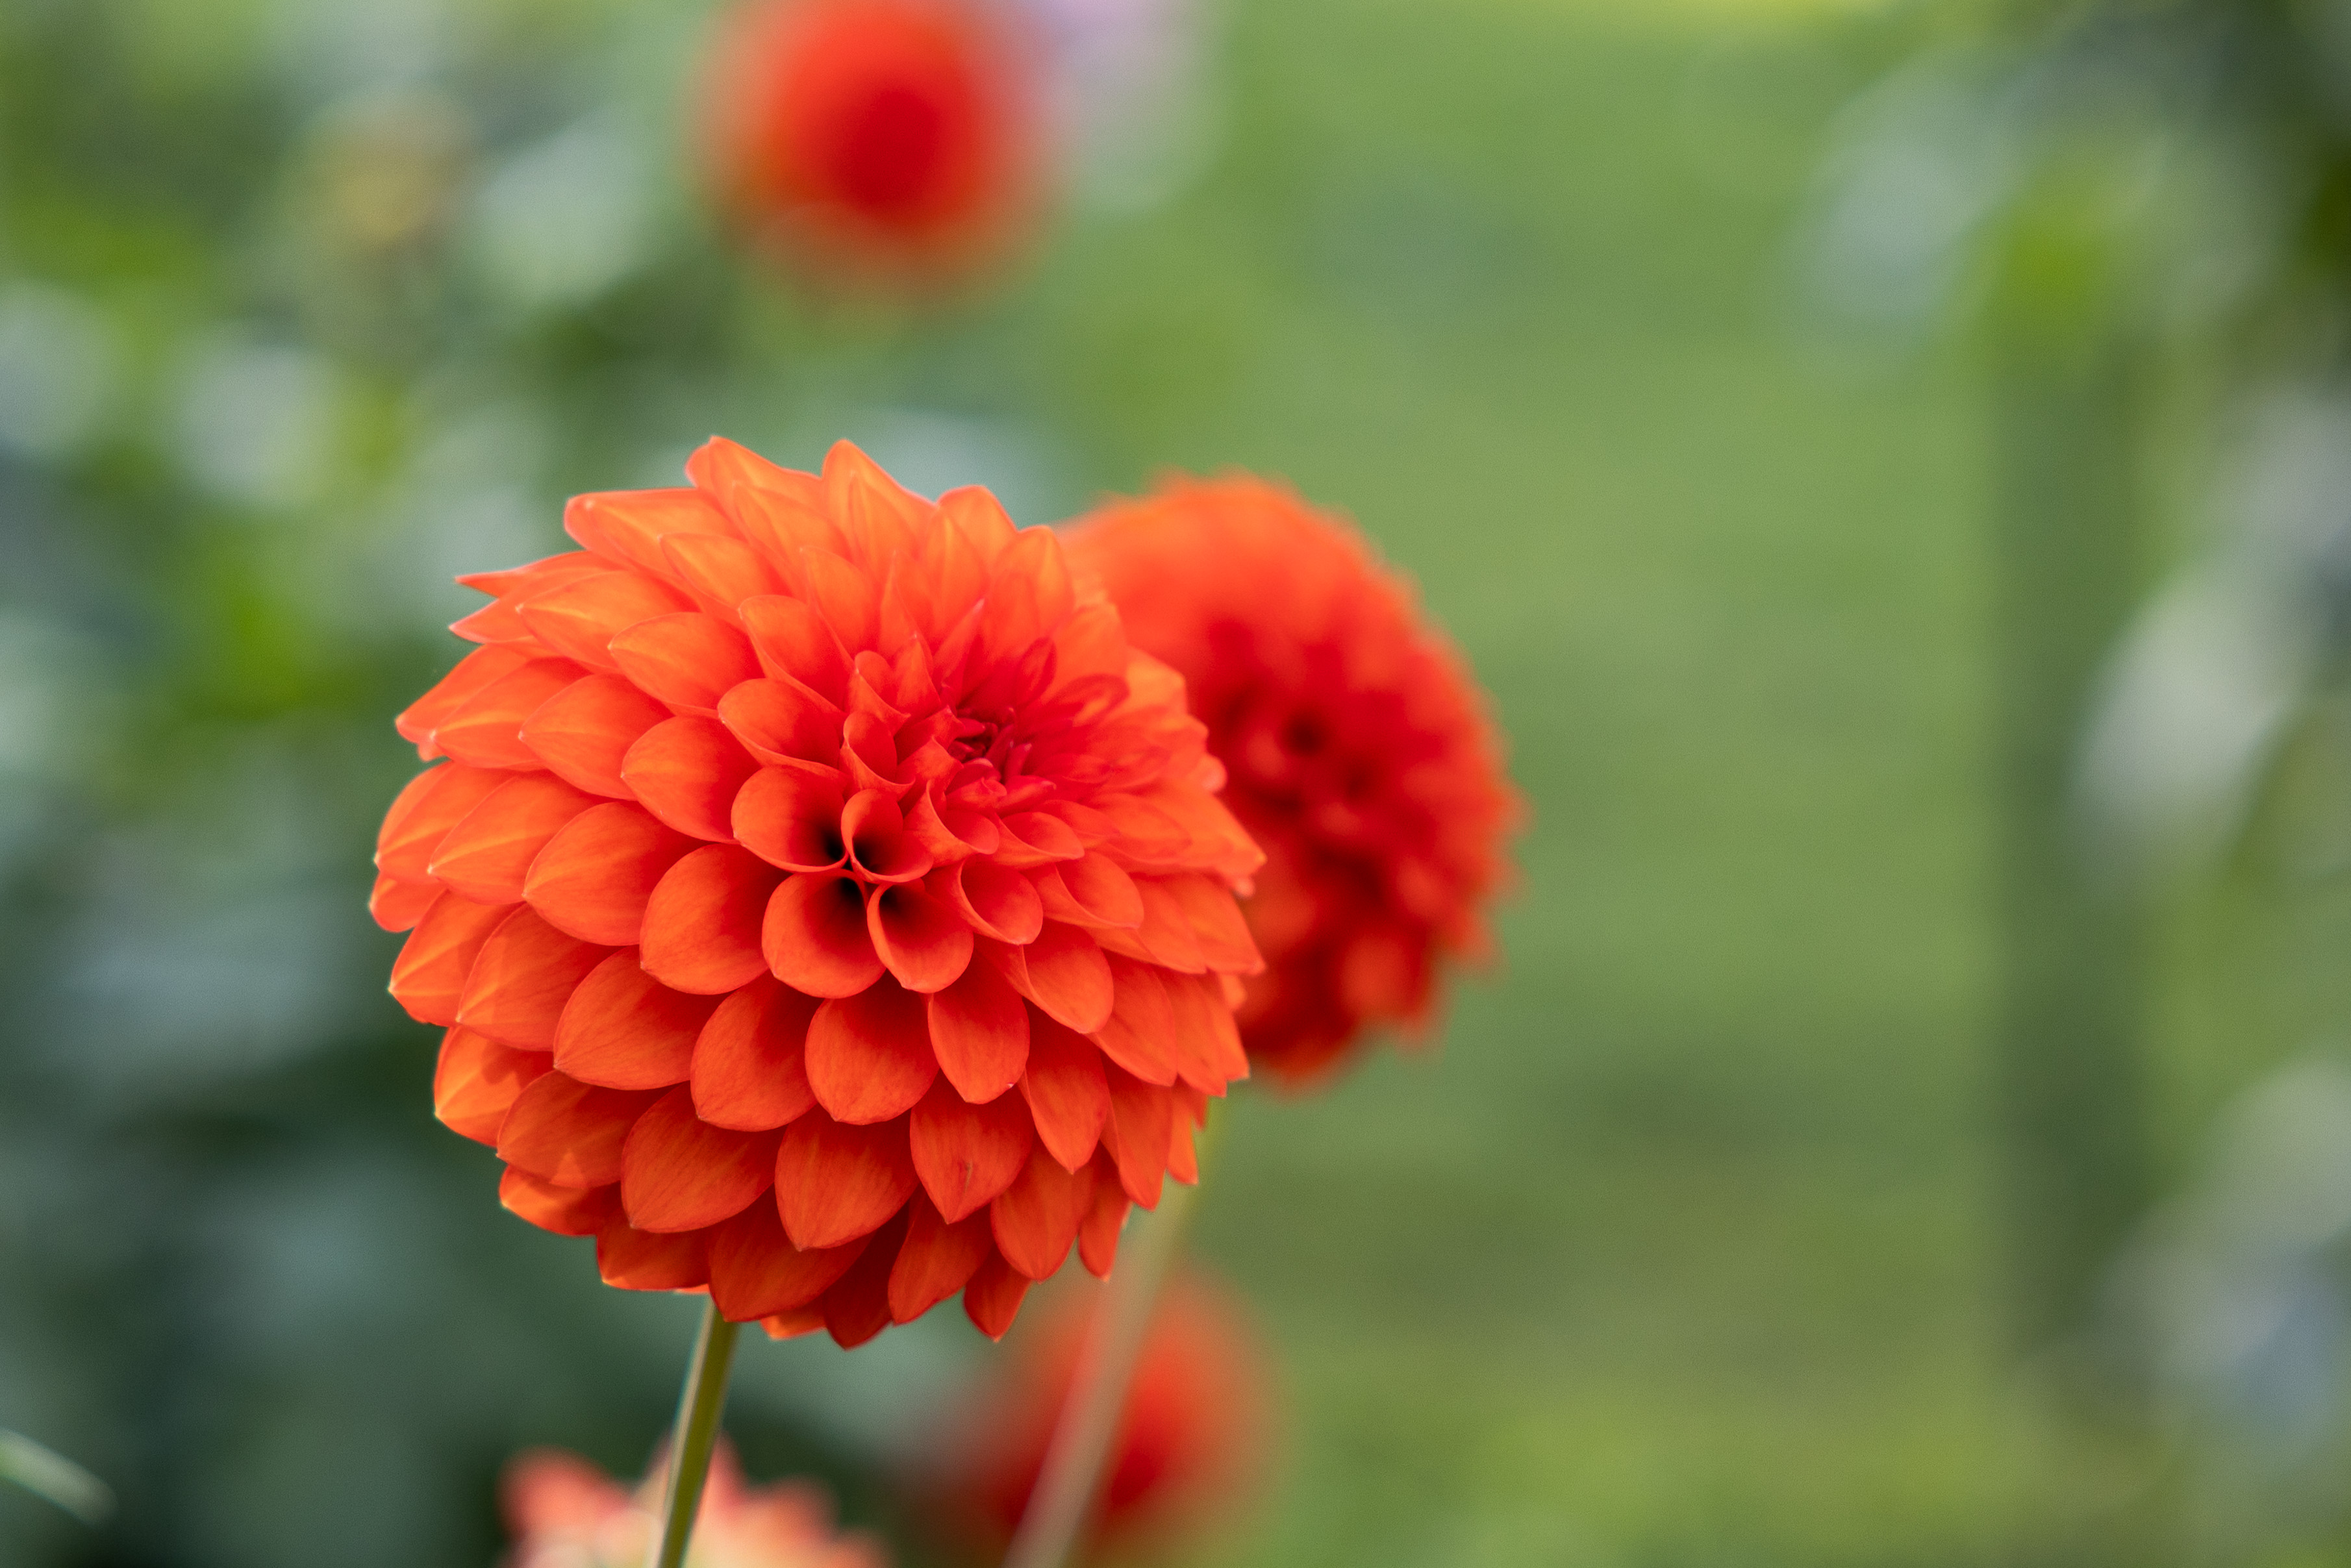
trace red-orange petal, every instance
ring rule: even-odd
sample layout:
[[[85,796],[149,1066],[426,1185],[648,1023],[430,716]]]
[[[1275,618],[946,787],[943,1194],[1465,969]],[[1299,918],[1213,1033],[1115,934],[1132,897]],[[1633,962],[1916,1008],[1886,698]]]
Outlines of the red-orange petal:
[[[887,1282],[892,1320],[902,1324],[912,1321],[964,1287],[994,1251],[989,1217],[976,1210],[954,1224],[944,1220],[928,1199],[919,1194],[910,1202],[909,1227]]]
[[[672,718],[671,710],[618,674],[597,674],[573,682],[546,701],[526,719],[519,732],[521,742],[541,763],[573,785],[601,796],[630,800],[635,794],[621,774],[623,760],[631,748],[649,729]]]
[[[782,592],[789,587],[772,565],[743,539],[715,534],[695,532],[665,534],[660,545],[674,571],[704,608],[732,623],[739,619],[736,607],[744,599]]]
[[[898,981],[909,991],[925,994],[944,991],[962,976],[970,964],[975,944],[972,928],[950,907],[913,884],[876,888],[868,905],[868,926],[876,953]]]
[[[888,1285],[908,1227],[908,1215],[903,1210],[876,1232],[852,1265],[822,1298],[826,1330],[843,1349],[853,1348],[871,1340],[889,1325],[891,1318]]]
[[[554,928],[527,907],[517,907],[490,935],[474,962],[458,1008],[459,1023],[512,1044],[536,1050],[553,1050],[561,1012],[577,985],[607,956],[608,948],[579,940]]]
[[[934,884],[979,933],[1019,947],[1034,940],[1040,932],[1044,919],[1041,899],[1033,883],[1019,872],[985,860],[965,860],[946,869]]]
[[[515,774],[482,800],[442,838],[428,866],[429,874],[449,888],[476,902],[496,904],[519,902],[523,898],[526,876],[539,850],[568,823],[596,804],[596,798],[546,772]]]
[[[452,758],[475,766],[517,770],[538,768],[538,757],[520,739],[521,725],[544,703],[588,671],[567,659],[533,659],[495,681],[465,701],[433,732],[434,742]]]
[[[872,647],[878,628],[878,594],[875,583],[866,570],[825,550],[805,549],[800,561],[808,580],[810,600],[837,638],[841,647],[852,654]]]
[[[627,563],[657,578],[668,579],[671,570],[658,543],[663,535],[673,532],[733,532],[729,519],[713,499],[690,486],[589,493],[574,496],[565,506],[563,527],[571,537],[608,559]]]
[[[707,1283],[707,1231],[658,1233],[641,1231],[617,1217],[610,1220],[597,1233],[597,1265],[603,1282],[617,1288],[647,1291],[683,1291]]]
[[[847,847],[841,833],[842,794],[838,775],[827,776],[799,768],[765,767],[751,775],[734,795],[729,824],[732,833],[746,846],[779,867],[795,872],[818,873],[840,870],[847,862]]]
[[[484,647],[469,653],[419,700],[394,719],[396,732],[418,746],[420,755],[428,761],[445,753],[433,739],[436,727],[456,712],[463,704],[500,679],[531,661],[532,653],[508,646]]]
[[[388,812],[379,836],[375,864],[383,873],[411,884],[430,881],[429,863],[442,838],[489,794],[515,778],[512,773],[448,763],[425,770],[405,786]]]
[[[1107,956],[1115,988],[1113,1014],[1091,1037],[1113,1063],[1147,1083],[1167,1085],[1177,1077],[1176,1018],[1159,968],[1123,956]]]
[[[760,663],[770,676],[794,679],[833,703],[839,704],[846,695],[850,667],[849,655],[825,620],[812,606],[796,597],[778,596],[746,600],[738,608]]]
[[[690,1082],[697,1115],[715,1126],[754,1131],[782,1127],[817,1103],[804,1064],[807,1027],[820,1002],[763,974],[726,997],[713,1012],[694,1046]]]
[[[1174,1014],[1176,1038],[1185,1044],[1175,1054],[1180,1070],[1195,1060],[1203,1062],[1222,1083],[1249,1077],[1249,1064],[1233,1012],[1233,1004],[1224,993],[1224,981],[1215,977],[1165,974],[1161,978]],[[1194,1082],[1194,1087],[1205,1092],[1219,1092],[1216,1084]]]
[[[529,867],[520,894],[549,924],[580,938],[610,946],[632,946],[640,940],[645,910],[653,891],[668,870],[695,846],[695,841],[628,803],[608,802],[581,812],[548,840]]]
[[[839,831],[846,843],[851,862],[867,880],[879,883],[908,882],[923,877],[932,868],[930,853],[906,827],[904,815],[894,797],[883,790],[868,789],[858,792],[842,806]]]
[[[727,1130],[703,1123],[695,1114],[690,1091],[682,1085],[667,1093],[638,1118],[624,1144],[621,1199],[632,1225],[660,1233],[696,1230],[731,1219],[768,1190],[774,1180],[778,1133]]]
[[[1114,1265],[1120,1235],[1131,1204],[1120,1180],[1114,1162],[1100,1153],[1090,1168],[1094,1183],[1092,1203],[1080,1232],[1079,1248],[1082,1264],[1098,1278],[1106,1278]]]
[[[1091,1159],[1110,1111],[1109,1092],[1102,1054],[1089,1042],[1046,1018],[1031,1015],[1029,1062],[1019,1085],[1043,1147],[1066,1168],[1076,1169]]]
[[[631,571],[611,571],[579,578],[532,596],[517,607],[520,619],[549,649],[590,669],[609,673],[621,668],[610,648],[615,636],[645,620],[692,609],[688,597],[646,576]]]
[[[711,1231],[708,1254],[711,1295],[723,1316],[737,1323],[776,1316],[810,1306],[848,1270],[869,1243],[863,1237],[834,1248],[805,1251],[794,1247],[785,1234],[774,1204],[758,1201]],[[820,1315],[807,1327],[821,1326]]]
[[[963,1299],[967,1316],[978,1330],[993,1340],[1000,1340],[1011,1325],[1032,1281],[1009,1264],[1000,1254],[991,1252],[965,1288]]]
[[[820,997],[853,996],[875,982],[886,970],[868,928],[863,890],[852,877],[797,873],[782,882],[765,910],[761,939],[767,967],[780,980],[802,992]]]
[[[1141,925],[1144,908],[1133,878],[1102,854],[1091,852],[1078,859],[1040,867],[1029,874],[1041,897],[1045,914],[1051,919],[1091,929],[1129,929]]]
[[[413,929],[444,891],[432,882],[407,882],[380,872],[371,889],[369,903],[370,916],[385,930],[398,932]]]
[[[1144,919],[1134,934],[1159,964],[1178,973],[1194,974],[1206,971],[1207,961],[1183,905],[1159,877],[1144,877],[1135,881],[1144,907]]]
[[[500,1130],[499,1158],[556,1185],[575,1188],[600,1187],[621,1179],[622,1149],[629,1130],[640,1114],[659,1097],[659,1091],[622,1092],[581,1084],[557,1070],[538,1077],[517,1097]]]
[[[611,639],[611,650],[622,673],[651,694],[680,710],[711,715],[730,687],[762,674],[747,636],[713,615],[692,612],[659,617],[640,622]]]
[[[805,1061],[808,1079],[818,1101],[835,1120],[860,1126],[901,1116],[921,1099],[938,1074],[931,1045],[924,1000],[885,979],[855,996],[823,1002],[808,1027]]]
[[[998,1251],[1013,1267],[1035,1281],[1050,1277],[1066,1258],[1092,1204],[1092,1177],[1084,1168],[1070,1172],[1040,1148],[1033,1152],[1010,1187],[990,1203],[991,1229]]]
[[[719,1002],[717,998],[680,992],[664,986],[643,970],[634,949],[612,952],[582,980],[566,1004],[559,1022],[553,1046],[555,1066],[580,1081],[606,1087],[635,1090],[668,1087],[687,1081],[699,1033]]]
[[[648,971],[674,989],[703,994],[725,993],[748,982],[768,969],[760,946],[761,921],[781,875],[739,846],[713,845],[688,854],[666,873],[648,901],[641,940],[642,961]]]
[[[1110,1018],[1115,999],[1110,968],[1099,945],[1086,930],[1048,920],[1036,940],[1020,950],[1026,968],[1026,996],[1050,1016],[1080,1034],[1092,1033]]]
[[[685,715],[650,728],[630,749],[622,764],[622,777],[646,809],[676,829],[709,842],[733,842],[731,821],[736,794],[758,769],[758,764],[721,722],[712,718]]]
[[[1232,891],[1213,878],[1195,872],[1162,877],[1161,884],[1182,909],[1207,967],[1217,973],[1257,974],[1266,966]]]
[[[841,708],[799,681],[779,679],[764,679],[742,682],[728,691],[718,705],[717,716],[742,744],[764,763],[779,764],[799,762],[828,769],[838,767],[844,719]]]
[[[976,1103],[993,1101],[1018,1082],[1028,1062],[1029,1044],[1029,1011],[1017,992],[987,963],[971,963],[953,984],[931,994],[927,1002],[931,1042],[942,1073],[965,1100]]]
[[[500,1127],[515,1099],[552,1064],[545,1053],[518,1050],[467,1029],[453,1028],[446,1033],[439,1054],[434,1086],[434,1116],[447,1127],[474,1141],[495,1147]]]
[[[1007,1189],[1019,1175],[1036,1140],[1025,1103],[1019,1096],[1005,1095],[985,1105],[969,1105],[945,1085],[934,1085],[909,1117],[909,1146],[915,1170],[931,1201],[948,1222],[958,1221],[979,1210]]]
[[[838,1246],[871,1233],[902,1208],[917,1185],[903,1120],[858,1127],[837,1123],[819,1107],[803,1115],[787,1127],[778,1151],[776,1176],[777,1204],[787,1235],[803,1250]]]
[[[502,1173],[499,1190],[501,1206],[537,1227],[564,1236],[590,1236],[620,1216],[617,1184],[588,1189],[558,1186],[509,1165]]]
[[[1135,1203],[1146,1208],[1156,1208],[1166,1167],[1175,1108],[1169,1089],[1143,1082],[1113,1064],[1105,1068],[1112,1108],[1101,1141],[1113,1157],[1123,1189]]]
[[[467,978],[479,950],[511,909],[475,903],[444,892],[426,911],[409,936],[392,968],[389,989],[411,1016],[419,1021],[445,1026],[455,1024]]]

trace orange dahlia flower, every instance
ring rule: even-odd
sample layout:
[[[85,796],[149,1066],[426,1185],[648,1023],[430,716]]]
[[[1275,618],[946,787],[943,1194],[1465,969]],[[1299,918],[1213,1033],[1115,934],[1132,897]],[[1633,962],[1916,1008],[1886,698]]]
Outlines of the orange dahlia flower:
[[[1071,538],[1072,561],[1112,596],[1135,644],[1176,667],[1232,782],[1224,798],[1270,857],[1244,911],[1270,967],[1249,985],[1239,1018],[1250,1058],[1295,1082],[1328,1071],[1372,1025],[1425,1028],[1439,1007],[1446,961],[1485,956],[1491,945],[1484,911],[1506,875],[1505,838],[1521,813],[1482,693],[1458,651],[1422,614],[1409,584],[1382,563],[1354,528],[1274,483],[1237,476],[1213,482],[1173,480],[1148,499],[1106,504]]]
[[[373,911],[387,929],[411,929],[391,990],[413,1017],[447,1027],[434,1090],[441,1120],[499,1151],[506,1207],[550,1231],[595,1237],[602,1279],[624,1289],[706,1290],[725,1317],[859,1343],[959,1292],[974,1323],[1000,1335],[1030,1282],[1055,1272],[1075,1240],[1089,1268],[1107,1271],[1129,1202],[1155,1205],[1165,1173],[1195,1179],[1191,1137],[1211,1097],[1248,1069],[1230,1011],[1259,959],[1230,891],[1262,858],[1212,792],[1222,780],[1173,671],[1128,646],[1114,608],[1075,586],[1051,531],[1017,531],[985,490],[920,500],[845,442],[810,476],[715,440],[688,462],[691,488],[579,496],[565,515],[580,550],[463,580],[495,598],[455,628],[482,644],[398,722],[432,766],[400,793],[381,828]]]
[[[1090,1544],[1100,1550],[1165,1533],[1238,1499],[1259,1466],[1270,1428],[1269,1382],[1264,1357],[1243,1314],[1226,1293],[1197,1273],[1176,1280],[1154,1310],[1113,1444],[1103,1464],[1100,1505],[1091,1521]],[[946,1499],[964,1533],[993,1549],[1010,1538],[1025,1512],[1068,1397],[1095,1301],[1072,1294],[1055,1303],[1033,1330],[1024,1328],[1013,1354],[967,1409],[948,1460]]]
[[[586,1460],[559,1449],[532,1449],[514,1458],[501,1480],[501,1503],[514,1542],[505,1568],[643,1568],[654,1541],[666,1472],[660,1464],[632,1495]],[[813,1482],[789,1480],[757,1489],[747,1487],[732,1450],[722,1440],[713,1458],[687,1560],[688,1568],[887,1568],[887,1555],[870,1538],[836,1532],[828,1499]]]
[[[994,13],[968,0],[746,0],[722,24],[708,67],[705,143],[718,193],[737,223],[789,259],[820,274],[862,281],[923,280],[959,273],[1000,253],[1029,213],[1041,176],[1041,86],[1030,53],[1019,47]]]

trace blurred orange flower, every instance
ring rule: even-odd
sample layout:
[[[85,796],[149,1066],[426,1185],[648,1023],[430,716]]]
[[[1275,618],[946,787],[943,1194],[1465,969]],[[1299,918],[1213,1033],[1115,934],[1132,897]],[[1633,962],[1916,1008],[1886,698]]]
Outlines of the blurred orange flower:
[[[993,10],[967,0],[747,0],[724,20],[710,57],[704,107],[706,147],[719,195],[737,223],[790,261],[835,281],[889,284],[939,282],[1000,255],[1031,216],[1042,178],[1042,88],[1036,56]]]
[[[1051,531],[1016,529],[985,490],[920,500],[845,442],[810,476],[714,441],[687,464],[693,487],[576,497],[565,526],[585,549],[465,580],[495,598],[455,628],[483,645],[398,721],[433,766],[399,794],[381,828],[373,911],[388,929],[412,929],[391,989],[413,1017],[447,1027],[434,1093],[441,1119],[500,1153],[506,1206],[550,1231],[595,1237],[601,1277],[623,1289],[707,1290],[726,1317],[857,1344],[959,1292],[975,1324],[1000,1335],[1030,1282],[1056,1272],[1075,1241],[1089,1268],[1106,1272],[1129,1201],[1155,1206],[1165,1173],[1195,1180],[1192,1131],[1247,1063],[1230,1011],[1259,961],[1230,891],[1262,858],[1213,793],[1223,779],[1172,670],[1129,648],[1114,608],[1075,586]]]
[[[1508,873],[1504,839],[1522,815],[1483,695],[1458,649],[1425,618],[1407,582],[1383,564],[1354,528],[1275,483],[1236,476],[1207,483],[1176,478],[1147,499],[1106,504],[1071,538],[1072,561],[1117,602],[1134,642],[1177,668],[1232,781],[1226,800],[1270,857],[1244,909],[1270,967],[1250,985],[1239,1017],[1250,1058],[1297,1082],[1331,1070],[1369,1027],[1393,1023],[1421,1031],[1439,1010],[1445,961],[1483,957],[1490,947],[1485,910]]]
[[[504,1568],[641,1568],[648,1561],[659,1521],[665,1473],[660,1463],[632,1495],[583,1459],[559,1449],[531,1449],[509,1462],[501,1482],[501,1503],[514,1543]],[[835,1532],[829,1499],[814,1482],[789,1480],[756,1489],[747,1487],[733,1452],[722,1440],[712,1461],[687,1558],[688,1568],[887,1568],[888,1558],[878,1544],[864,1536]]]
[[[1268,1449],[1271,1403],[1265,1357],[1237,1302],[1204,1276],[1194,1272],[1173,1281],[1156,1306],[1134,1369],[1126,1406],[1102,1471],[1101,1504],[1092,1521],[1090,1541],[1097,1549],[1163,1535],[1239,1500]],[[992,1550],[1009,1539],[1025,1511],[1066,1399],[1099,1292],[1063,1295],[1013,1346],[1013,1353],[965,1411],[946,1462],[943,1498],[956,1531]]]

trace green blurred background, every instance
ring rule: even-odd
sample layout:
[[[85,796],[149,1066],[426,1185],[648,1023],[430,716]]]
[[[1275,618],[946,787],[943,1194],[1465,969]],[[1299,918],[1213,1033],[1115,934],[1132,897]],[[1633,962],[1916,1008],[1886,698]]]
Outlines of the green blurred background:
[[[2230,521],[2287,388],[2322,459],[2340,441],[2330,230],[2223,267],[2248,169],[2273,177],[2271,231],[2333,199],[2332,101],[2228,76],[2246,37],[2344,36],[2334,6],[2142,5],[2168,56],[2224,61],[2176,99],[2141,56],[2065,34],[2091,8],[1519,0],[1232,0],[1201,18],[1189,84],[1135,155],[1091,169],[1016,275],[927,312],[817,302],[726,244],[701,202],[682,123],[705,7],[629,0],[6,0],[0,57],[0,1421],[95,1470],[122,1503],[101,1530],[0,1485],[0,1563],[35,1564],[486,1564],[499,1548],[493,1478],[516,1448],[554,1441],[635,1474],[667,1414],[695,1308],[597,1286],[586,1251],[499,1213],[492,1158],[430,1120],[432,1039],[382,993],[395,940],[363,916],[374,818],[415,763],[389,719],[455,657],[452,576],[553,551],[566,493],[665,482],[713,431],[803,467],[846,434],[920,488],[991,483],[1024,523],[1061,518],[1166,466],[1264,470],[1353,514],[1411,575],[1494,691],[1533,815],[1498,970],[1464,986],[1441,1049],[1377,1058],[1319,1098],[1238,1096],[1202,1209],[1199,1251],[1254,1304],[1281,1375],[1279,1457],[1249,1507],[1167,1551],[1181,1563],[1730,1568],[2036,1563],[2351,1563],[2344,1404],[2351,1084],[2331,1050],[2345,1022],[2351,729],[2333,676],[2349,475],[2304,463],[2299,555]],[[747,1345],[731,1424],[754,1477],[817,1473],[912,1563],[933,1559],[894,1480],[985,1345],[950,1313],[846,1356],[824,1344]],[[2240,639],[2118,642],[2136,608],[2231,584]],[[2210,762],[2181,810],[2126,833],[2164,758]],[[2046,956],[2060,1023],[2034,1023],[2020,954]],[[2262,666],[2245,639],[2291,624],[2302,639]],[[2070,736],[2106,760],[2078,787]]]

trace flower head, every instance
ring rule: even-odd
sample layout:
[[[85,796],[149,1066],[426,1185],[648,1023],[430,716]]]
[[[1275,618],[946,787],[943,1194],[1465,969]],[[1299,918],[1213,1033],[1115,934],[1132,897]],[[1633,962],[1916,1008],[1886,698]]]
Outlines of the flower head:
[[[1165,1172],[1193,1180],[1191,1137],[1210,1097],[1248,1069],[1230,1011],[1259,959],[1230,891],[1262,858],[1211,792],[1223,779],[1172,670],[1128,647],[1115,609],[1074,584],[1050,530],[1017,531],[984,490],[921,500],[843,442],[817,476],[780,469],[726,441],[712,441],[688,463],[691,488],[579,496],[565,515],[580,551],[464,580],[494,598],[455,628],[482,644],[398,722],[432,766],[401,792],[381,829],[374,911],[388,929],[411,929],[391,989],[413,1017],[447,1027],[434,1093],[443,1121],[499,1151],[506,1206],[549,1231],[595,1237],[601,1277],[625,1289],[706,1289],[726,1318],[858,1343],[960,1291],[974,1323],[1000,1335],[1029,1282],[1057,1270],[1075,1240],[1089,1268],[1106,1272],[1129,1201],[1155,1205]]]
[[[971,0],[746,0],[725,20],[710,59],[705,142],[720,195],[739,224],[805,268],[848,280],[917,281],[958,274],[1000,252],[1028,214],[1040,181],[1042,92],[1034,60],[1007,33],[998,15]]]
[[[1237,1497],[1259,1464],[1270,1423],[1267,1372],[1257,1341],[1238,1305],[1205,1276],[1194,1272],[1174,1281],[1155,1308],[1113,1445],[1103,1465],[1102,1503],[1092,1526],[1097,1547],[1164,1533]],[[1032,1329],[1024,1328],[1010,1355],[964,1412],[947,1463],[943,1499],[964,1532],[994,1547],[1009,1538],[1025,1511],[1070,1389],[1097,1295],[1089,1293],[1056,1300]]]
[[[1117,603],[1134,642],[1176,668],[1232,781],[1225,798],[1270,857],[1244,909],[1270,968],[1249,985],[1240,1019],[1250,1058],[1294,1080],[1331,1069],[1371,1025],[1426,1026],[1439,1006],[1445,961],[1482,956],[1490,947],[1484,910],[1506,876],[1505,838],[1520,815],[1483,697],[1459,653],[1424,617],[1407,583],[1380,562],[1355,529],[1274,483],[1238,476],[1213,482],[1174,480],[1148,499],[1109,503],[1071,539],[1072,560]]]
[[[501,1503],[514,1543],[505,1568],[643,1568],[657,1531],[665,1471],[659,1464],[632,1495],[583,1459],[557,1449],[533,1449],[514,1458],[501,1480]],[[886,1568],[887,1558],[877,1544],[863,1537],[835,1532],[828,1499],[813,1482],[789,1480],[757,1489],[747,1487],[730,1446],[722,1441],[712,1460],[687,1560],[688,1568]]]

